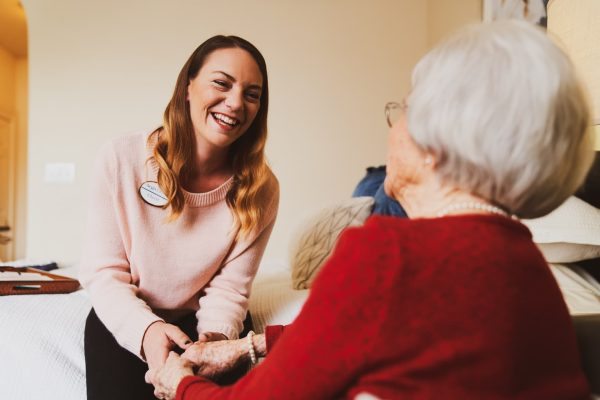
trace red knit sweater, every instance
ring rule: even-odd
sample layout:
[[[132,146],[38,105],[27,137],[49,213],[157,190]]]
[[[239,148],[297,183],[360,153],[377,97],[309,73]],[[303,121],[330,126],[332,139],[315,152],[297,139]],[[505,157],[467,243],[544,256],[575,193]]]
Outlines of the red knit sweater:
[[[571,321],[558,287],[526,227],[518,222],[499,216],[470,215],[430,219],[408,219],[372,217],[364,227],[348,229],[341,237],[333,254],[314,283],[311,294],[295,322],[286,329],[263,362],[233,386],[221,387],[201,377],[186,377],[178,387],[177,399],[310,399],[353,398],[362,392],[385,399],[583,399],[588,397],[589,389],[581,368]]]

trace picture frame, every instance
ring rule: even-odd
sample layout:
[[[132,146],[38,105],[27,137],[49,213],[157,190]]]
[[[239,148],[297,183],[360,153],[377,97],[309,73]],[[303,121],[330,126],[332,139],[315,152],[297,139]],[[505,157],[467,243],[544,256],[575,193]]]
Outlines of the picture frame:
[[[483,21],[487,22],[502,19],[522,19],[539,25],[545,28],[547,23],[547,15],[546,11],[549,0],[483,0]]]

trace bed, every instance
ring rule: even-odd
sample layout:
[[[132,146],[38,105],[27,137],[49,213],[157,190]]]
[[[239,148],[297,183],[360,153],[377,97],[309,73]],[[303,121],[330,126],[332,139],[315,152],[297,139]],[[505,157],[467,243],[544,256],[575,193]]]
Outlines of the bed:
[[[37,295],[23,296],[0,296],[0,399],[23,400],[52,399],[61,400],[81,400],[86,398],[85,373],[85,363],[83,353],[83,335],[86,317],[92,307],[84,289],[68,294]],[[263,262],[256,278],[250,305],[256,332],[262,332],[266,324],[289,324],[297,314],[308,295],[308,290],[295,290],[291,288],[290,271],[280,262]],[[52,271],[66,276],[77,277],[77,269],[74,267]]]

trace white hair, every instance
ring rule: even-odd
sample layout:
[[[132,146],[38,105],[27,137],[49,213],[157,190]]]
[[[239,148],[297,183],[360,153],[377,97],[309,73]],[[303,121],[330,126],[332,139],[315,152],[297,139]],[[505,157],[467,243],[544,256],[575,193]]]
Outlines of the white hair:
[[[541,30],[526,22],[511,20],[470,26],[441,43],[420,60],[413,72],[411,93],[408,98],[408,129],[416,144],[436,157],[436,174],[441,182],[478,195],[520,217],[531,218],[545,215],[559,205],[581,185],[593,160],[593,138],[590,128],[590,113],[586,98],[569,59]]]

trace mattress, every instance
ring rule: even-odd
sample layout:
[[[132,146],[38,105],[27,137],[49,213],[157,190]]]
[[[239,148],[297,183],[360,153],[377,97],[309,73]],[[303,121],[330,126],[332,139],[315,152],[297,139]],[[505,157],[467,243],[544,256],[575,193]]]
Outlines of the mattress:
[[[81,290],[68,294],[8,296],[0,296],[0,399],[23,400],[52,399],[61,400],[81,400],[86,398],[84,349],[83,339],[85,322],[91,306],[87,293]],[[256,332],[262,332],[267,324],[288,324],[295,318],[309,292],[292,290],[289,270],[280,263],[265,263],[257,276],[250,302],[250,309]],[[76,278],[76,269],[58,269],[52,272]]]

